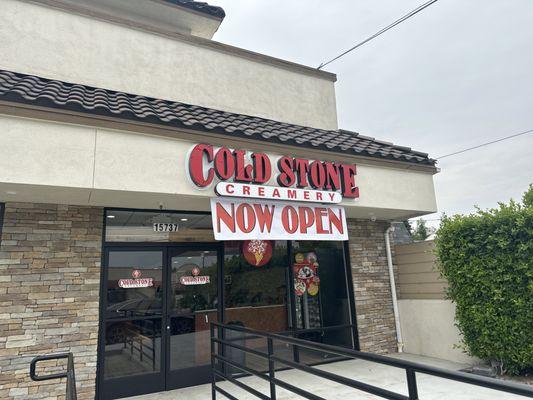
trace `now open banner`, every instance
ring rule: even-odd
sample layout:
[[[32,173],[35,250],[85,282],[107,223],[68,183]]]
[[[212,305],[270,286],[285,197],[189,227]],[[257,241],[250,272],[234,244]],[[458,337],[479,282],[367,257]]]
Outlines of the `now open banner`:
[[[214,235],[216,240],[248,240],[252,239],[273,240],[320,240],[341,241],[348,240],[346,217],[344,208],[336,205],[329,205],[289,202],[269,201],[250,199],[242,199],[218,197],[211,199],[211,207]]]

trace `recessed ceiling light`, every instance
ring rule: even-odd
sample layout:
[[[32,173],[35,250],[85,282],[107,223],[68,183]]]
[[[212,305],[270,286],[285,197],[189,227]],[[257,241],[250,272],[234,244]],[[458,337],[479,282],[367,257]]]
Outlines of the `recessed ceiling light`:
[[[187,219],[189,218],[181,218],[180,220],[184,222],[189,220]]]
[[[112,219],[116,218],[115,217],[114,215],[107,215],[107,218]]]
[[[7,193],[5,194],[12,195],[16,195],[17,193],[16,191],[10,190],[5,192]]]

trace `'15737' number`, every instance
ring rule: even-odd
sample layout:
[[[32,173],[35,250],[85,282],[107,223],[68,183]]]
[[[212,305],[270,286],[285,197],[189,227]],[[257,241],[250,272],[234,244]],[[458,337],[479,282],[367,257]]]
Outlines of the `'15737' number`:
[[[153,227],[154,232],[177,232],[178,230],[178,224],[172,223],[155,223],[154,222]]]

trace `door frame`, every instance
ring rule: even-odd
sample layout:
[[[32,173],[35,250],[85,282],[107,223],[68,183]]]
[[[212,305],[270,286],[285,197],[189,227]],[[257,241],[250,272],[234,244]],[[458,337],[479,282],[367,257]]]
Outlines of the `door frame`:
[[[170,335],[168,327],[171,319],[169,301],[171,296],[172,268],[171,261],[173,256],[173,252],[179,249],[188,250],[212,250],[217,252],[217,297],[218,301],[216,313],[218,321],[223,321],[224,302],[223,299],[223,272],[224,250],[223,242],[217,242],[199,243],[195,242],[193,243],[179,243],[175,245],[168,246],[166,250],[167,253],[165,278],[167,282],[165,286],[166,296],[165,302],[166,306],[163,319],[164,323],[166,341],[164,350],[165,354],[165,369],[164,373],[165,383],[165,391],[203,384],[211,382],[211,364],[172,371],[170,367]]]
[[[164,391],[203,383],[204,379],[198,379],[197,371],[180,370],[174,373],[186,373],[189,384],[185,385],[172,385],[170,381],[171,376],[169,355],[170,345],[168,330],[166,328],[169,321],[169,311],[168,300],[170,296],[171,276],[170,258],[173,249],[209,249],[217,251],[217,295],[218,299],[217,316],[219,321],[223,321],[224,313],[223,290],[224,290],[223,278],[224,242],[105,242],[105,228],[103,234],[102,256],[99,294],[100,299],[99,322],[97,352],[97,372],[96,399],[104,400]],[[147,317],[131,318],[132,320],[153,319],[161,318],[161,339],[160,372],[154,373],[117,378],[106,382],[104,378],[105,340],[105,330],[107,302],[107,285],[109,269],[108,262],[110,250],[121,251],[150,250],[162,250],[163,263],[162,270],[162,284],[163,292],[162,313],[160,317]],[[121,386],[127,388],[123,391],[110,390],[110,388]],[[205,373],[205,383],[211,382],[211,375]],[[210,364],[204,369],[210,373]]]
[[[110,251],[158,250],[162,252],[162,282],[165,277],[166,249],[159,243],[154,243],[149,246],[139,243],[113,243],[110,245],[104,244],[102,251],[102,259],[100,283],[100,305],[99,328],[97,359],[97,398],[103,400],[111,399],[164,390],[164,358],[166,354],[160,354],[160,361],[159,372],[141,375],[129,376],[113,379],[106,384],[104,377],[105,344],[106,334],[106,320],[105,316],[108,304],[107,297],[107,285],[109,273],[108,261]],[[166,308],[166,296],[163,296],[161,317],[146,317],[118,319],[116,321],[126,320],[161,319],[161,348],[163,348],[166,339],[163,333],[164,321],[164,311]],[[117,387],[125,387],[124,391],[112,390]]]

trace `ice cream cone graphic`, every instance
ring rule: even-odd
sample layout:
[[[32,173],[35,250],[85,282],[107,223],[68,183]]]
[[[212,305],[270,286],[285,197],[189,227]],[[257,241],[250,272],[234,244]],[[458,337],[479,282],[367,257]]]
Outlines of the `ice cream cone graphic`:
[[[258,266],[262,260],[264,256],[267,246],[266,242],[259,240],[251,240],[248,246],[248,250],[252,253],[253,253],[256,261],[256,266]]]
[[[269,260],[271,252],[269,249],[271,245],[268,241],[260,240],[251,240],[246,243],[246,250],[245,254],[249,263],[255,266],[260,266],[264,264]]]
[[[264,255],[265,254],[258,251],[256,251],[255,253],[254,251],[254,255],[256,260],[256,265],[259,265],[263,258]]]

